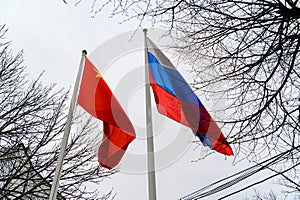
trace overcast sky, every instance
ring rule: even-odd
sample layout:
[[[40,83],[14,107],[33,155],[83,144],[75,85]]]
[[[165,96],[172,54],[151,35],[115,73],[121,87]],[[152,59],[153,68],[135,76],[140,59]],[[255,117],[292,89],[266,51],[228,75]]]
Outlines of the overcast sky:
[[[61,0],[49,0],[45,1],[31,0],[2,0],[0,8],[0,22],[8,27],[7,39],[12,41],[12,48],[15,53],[23,49],[25,57],[25,63],[30,78],[36,78],[42,71],[46,71],[42,79],[45,84],[56,83],[58,88],[68,88],[72,86],[75,80],[82,50],[86,49],[90,58],[98,68],[125,108],[137,131],[137,138],[130,146],[127,153],[121,163],[121,172],[98,184],[101,193],[107,193],[112,187],[117,194],[116,199],[121,200],[127,199],[136,200],[147,199],[146,149],[144,108],[143,67],[144,63],[143,44],[143,34],[141,29],[131,38],[133,31],[137,28],[138,22],[134,20],[120,25],[121,18],[108,18],[109,11],[106,13],[98,14],[95,18],[91,18],[90,11],[91,1],[84,1],[75,8],[75,1],[70,1],[67,5]],[[157,161],[157,171],[156,175],[158,199],[177,199],[224,177],[233,174],[243,167],[247,166],[247,163],[241,163],[236,166],[232,165],[233,157],[225,157],[219,154],[215,154],[197,162],[192,162],[204,155],[207,150],[192,143],[195,138],[190,130],[158,114],[153,105],[153,110],[156,157]],[[148,34],[160,47],[159,31],[150,29]],[[234,196],[228,199],[241,199],[254,193],[253,189]],[[276,187],[269,182],[257,188],[267,190]],[[190,75],[183,69],[179,69],[188,80]],[[211,104],[204,103],[209,111]],[[225,195],[234,189],[230,189],[224,193]],[[217,195],[206,199],[216,199]],[[252,180],[258,179],[255,176]]]

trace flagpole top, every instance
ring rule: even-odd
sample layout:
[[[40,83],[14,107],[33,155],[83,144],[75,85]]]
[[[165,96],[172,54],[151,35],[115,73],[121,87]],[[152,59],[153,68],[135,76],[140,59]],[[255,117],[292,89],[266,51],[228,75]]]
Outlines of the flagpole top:
[[[148,28],[144,28],[143,31],[145,34],[146,34],[148,30],[146,29]]]
[[[87,55],[87,51],[86,50],[82,50],[82,54]]]

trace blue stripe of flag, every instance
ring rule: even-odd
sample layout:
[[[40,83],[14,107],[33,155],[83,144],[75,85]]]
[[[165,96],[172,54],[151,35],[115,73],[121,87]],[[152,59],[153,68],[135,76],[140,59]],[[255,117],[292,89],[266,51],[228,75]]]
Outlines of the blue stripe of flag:
[[[175,69],[168,68],[161,65],[156,58],[151,52],[148,52],[148,60],[150,65],[150,69],[154,80],[158,85],[167,91],[174,96],[178,98],[195,104],[200,106],[204,106],[187,83],[178,71]]]

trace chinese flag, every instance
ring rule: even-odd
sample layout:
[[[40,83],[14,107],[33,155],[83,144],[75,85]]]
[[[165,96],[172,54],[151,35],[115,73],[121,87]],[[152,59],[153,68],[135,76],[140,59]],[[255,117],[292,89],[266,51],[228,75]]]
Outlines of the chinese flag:
[[[102,76],[91,62],[85,57],[85,63],[78,99],[78,104],[89,113],[93,116],[103,121],[103,130],[104,134],[103,137],[102,142],[98,150],[98,160],[101,166],[110,169],[114,167],[119,163],[125,152],[128,146],[135,138],[135,132],[132,124],[122,108],[120,104],[104,80]]]

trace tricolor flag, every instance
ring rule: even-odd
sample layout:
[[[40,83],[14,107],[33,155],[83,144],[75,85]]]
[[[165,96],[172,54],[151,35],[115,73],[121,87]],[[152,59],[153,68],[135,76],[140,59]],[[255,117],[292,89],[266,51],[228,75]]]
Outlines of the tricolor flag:
[[[206,146],[216,151],[226,155],[233,155],[233,151],[227,141],[217,124],[212,118],[199,99],[181,75],[169,60],[156,46],[149,38],[146,39],[148,46],[148,56],[149,68],[150,84],[153,90],[156,103],[159,112],[164,115],[192,129],[202,142]]]
[[[98,160],[101,166],[110,169],[116,166],[120,161],[128,146],[135,138],[135,132],[132,124],[116,98],[104,80],[102,76],[91,62],[85,57],[85,63],[78,98],[78,104],[89,113],[93,116],[103,121],[103,133],[104,131],[102,142],[98,150]]]

